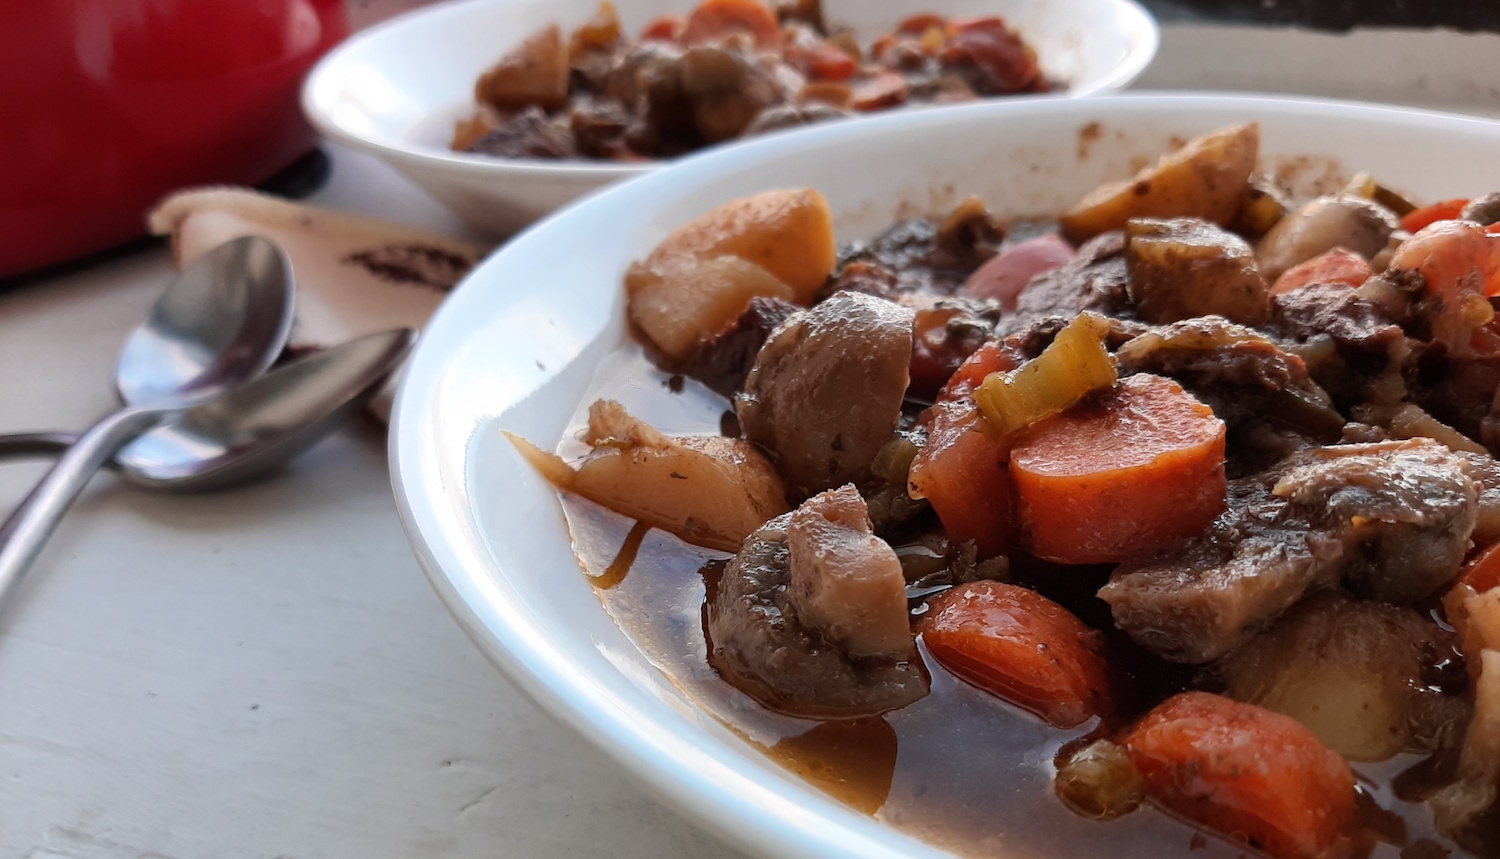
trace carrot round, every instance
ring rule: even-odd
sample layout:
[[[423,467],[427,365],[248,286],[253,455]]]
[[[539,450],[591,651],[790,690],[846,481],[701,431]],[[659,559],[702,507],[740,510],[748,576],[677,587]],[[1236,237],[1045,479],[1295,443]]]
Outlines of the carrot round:
[[[909,17],[903,20],[896,29],[897,33],[912,35],[921,35],[934,28],[946,31],[950,28],[947,19],[939,15],[930,13],[921,13]]]
[[[849,80],[859,71],[859,63],[847,53],[825,42],[821,41],[809,44],[794,43],[786,47],[784,55],[787,62],[801,71],[814,81],[828,81],[835,82]]]
[[[775,13],[760,0],[706,0],[691,13],[680,39],[686,44],[695,44],[724,38],[735,32],[744,32],[752,36],[758,48],[767,49],[777,46],[781,38],[781,29]]]
[[[1363,257],[1342,247],[1337,247],[1318,256],[1296,265],[1284,272],[1275,282],[1270,294],[1277,295],[1315,284],[1345,284],[1356,287],[1361,285],[1374,274],[1371,266]]]
[[[991,581],[980,581],[959,586],[935,598],[917,627],[930,653],[940,664],[964,680],[1032,712],[1058,727],[1073,727],[1095,716],[1108,716],[1113,709],[1102,635],[1084,624],[1063,607],[1024,587]]]
[[[1226,504],[1225,425],[1206,407],[1169,379],[1141,373],[1123,380],[1112,393],[1078,405],[1027,430],[1011,449],[1010,473],[1017,489],[1021,535],[1035,555],[1061,563],[1076,564],[1117,562],[1165,548],[1182,539],[1198,534],[1222,512]]]
[[[936,405],[937,413],[930,425],[928,442],[917,455],[909,470],[909,492],[913,498],[926,498],[932,506],[950,539],[957,543],[973,539],[981,559],[1001,554],[1008,547],[1013,529],[1014,510],[1013,489],[1006,465],[1007,451],[1002,439],[986,427],[975,406],[967,402],[949,402]]]
[[[966,359],[948,379],[938,397],[939,401],[954,401],[971,397],[974,391],[989,374],[997,372],[1006,372],[1016,369],[1019,363],[1011,352],[999,341],[988,341]]]
[[[1415,233],[1437,221],[1457,219],[1470,200],[1459,198],[1444,201],[1414,210],[1401,218],[1401,227],[1408,232]]]
[[[685,17],[678,15],[662,15],[652,20],[644,29],[640,38],[644,41],[654,40],[661,41],[678,41],[686,29],[688,22]]]
[[[855,82],[853,86],[852,106],[858,111],[874,111],[898,106],[906,101],[909,91],[909,87],[906,78],[902,75],[890,72],[880,72],[868,78]]]
[[[1194,821],[1242,841],[1248,841],[1279,859],[1317,859],[1334,855],[1355,812],[1354,780],[1346,760],[1325,746],[1309,729],[1290,717],[1206,692],[1185,692],[1154,708],[1128,735],[1123,744],[1145,780],[1149,794],[1163,806]]]

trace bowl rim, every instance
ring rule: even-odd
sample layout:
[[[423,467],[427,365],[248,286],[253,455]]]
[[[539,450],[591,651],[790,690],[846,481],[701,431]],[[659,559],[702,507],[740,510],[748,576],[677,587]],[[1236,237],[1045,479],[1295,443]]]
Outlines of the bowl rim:
[[[449,322],[465,315],[482,290],[469,284],[496,280],[489,272],[504,271],[513,248],[565,234],[581,211],[611,210],[638,212],[704,179],[733,173],[742,155],[793,157],[813,143],[825,145],[877,136],[888,127],[939,125],[959,111],[993,114],[995,121],[1056,112],[1103,120],[1160,113],[1190,117],[1197,109],[1230,109],[1248,118],[1313,117],[1332,123],[1342,118],[1383,120],[1431,128],[1435,134],[1479,130],[1500,142],[1500,121],[1455,114],[1351,101],[1251,94],[1152,92],[1085,100],[1007,99],[928,112],[892,114],[857,123],[832,123],[780,137],[768,137],[708,151],[661,170],[615,186],[549,215],[491,254],[462,281],[439,311],[408,364],[392,415],[388,448],[393,487],[401,522],[423,571],[456,621],[482,652],[545,711],[579,731],[681,813],[739,849],[766,856],[854,857],[948,856],[937,849],[890,829],[918,849],[895,849],[785,801],[776,806],[750,794],[763,793],[742,773],[727,772],[722,764],[701,768],[702,756],[684,738],[636,721],[629,706],[591,687],[590,673],[570,670],[570,658],[550,641],[537,616],[484,582],[486,570],[467,568],[454,545],[444,542],[444,533],[461,527],[456,508],[470,509],[463,487],[443,487],[428,474],[433,468],[425,448],[436,433],[434,404],[440,393],[447,360],[462,340],[445,343],[442,336]]]
[[[386,135],[357,133],[336,122],[316,94],[338,71],[348,56],[372,41],[385,38],[416,21],[446,17],[461,17],[480,6],[517,5],[538,0],[448,0],[408,11],[356,33],[322,56],[304,78],[299,97],[303,114],[320,134],[350,147],[402,164],[419,167],[439,167],[453,174],[477,178],[520,173],[538,179],[591,186],[639,175],[706,152],[737,144],[743,139],[712,145],[677,158],[638,163],[589,160],[558,160],[475,155],[445,150]],[[1099,0],[1110,4],[1131,23],[1128,30],[1137,37],[1122,62],[1084,88],[1044,97],[1051,100],[1070,101],[1122,90],[1142,75],[1154,59],[1160,45],[1160,29],[1155,17],[1136,0]],[[888,115],[890,111],[852,117],[848,121],[863,121]],[[999,96],[982,101],[1013,101],[1028,96]],[[947,106],[922,106],[922,110],[947,109]]]

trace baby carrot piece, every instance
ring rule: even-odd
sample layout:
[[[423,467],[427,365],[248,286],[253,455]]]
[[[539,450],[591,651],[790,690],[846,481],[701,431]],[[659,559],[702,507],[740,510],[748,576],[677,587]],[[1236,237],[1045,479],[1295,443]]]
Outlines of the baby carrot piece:
[[[1402,228],[1408,232],[1415,233],[1437,221],[1457,219],[1469,201],[1461,198],[1443,201],[1410,212],[1400,219]]]
[[[1206,692],[1186,692],[1169,699],[1150,712],[1127,736],[1123,743],[1155,800],[1167,808],[1205,826],[1261,848],[1279,859],[1320,859],[1334,855],[1355,812],[1353,776],[1345,759],[1325,746],[1309,729],[1290,717]]]
[[[913,461],[909,471],[909,494],[914,498],[926,498],[932,506],[949,537],[956,542],[974,540],[980,558],[988,558],[1005,552],[1013,529],[1014,504],[1012,484],[1006,467],[1007,451],[1002,438],[987,428],[971,402],[939,403],[930,428],[928,441]]]
[[[1094,716],[1106,716],[1112,711],[1107,665],[1101,653],[1104,638],[1059,605],[1024,587],[991,581],[979,581],[959,586],[935,598],[917,627],[929,651],[938,662],[964,680],[1032,712],[1058,727],[1074,727]]]
[[[758,0],[705,0],[691,15],[681,37],[682,42],[689,45],[718,40],[737,32],[744,32],[752,36],[758,48],[767,49],[777,46],[781,37],[781,29],[774,11]]]
[[[889,72],[881,72],[853,84],[852,106],[859,111],[874,111],[898,106],[906,101],[909,89],[906,79],[901,75]]]
[[[1123,380],[1111,393],[1081,403],[1026,430],[1011,450],[1010,471],[1017,489],[1021,535],[1034,554],[1056,562],[1074,564],[1117,562],[1168,547],[1179,540],[1199,533],[1223,511],[1226,502],[1225,425],[1206,407],[1169,379],[1141,373]]]
[[[1360,255],[1341,247],[1337,247],[1318,256],[1296,265],[1284,272],[1275,282],[1270,294],[1278,295],[1313,284],[1345,284],[1356,287],[1361,285],[1374,274],[1369,263]]]

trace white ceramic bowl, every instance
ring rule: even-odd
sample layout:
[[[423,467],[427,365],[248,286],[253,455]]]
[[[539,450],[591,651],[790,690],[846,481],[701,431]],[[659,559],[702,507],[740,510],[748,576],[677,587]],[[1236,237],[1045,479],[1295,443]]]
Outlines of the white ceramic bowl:
[[[1178,138],[1253,118],[1263,123],[1265,161],[1286,156],[1312,180],[1337,181],[1339,171],[1370,170],[1384,183],[1429,202],[1500,186],[1500,122],[1357,104],[1250,97],[1142,95],[1087,101],[1011,100],[830,125],[711,152],[609,190],[547,219],[491,256],[451,296],[426,331],[407,373],[391,428],[394,482],[408,536],[439,594],[480,648],[544,706],[647,780],[686,812],[747,850],[774,857],[921,857],[941,854],[824,796],[775,765],[688,700],[616,626],[577,567],[557,500],[550,486],[520,460],[499,431],[504,428],[549,447],[558,441],[603,357],[625,340],[621,279],[631,261],[646,254],[671,230],[729,200],[770,188],[815,186],[829,195],[841,241],[867,235],[914,207],[940,209],[970,193],[980,193],[1000,215],[1061,211],[1100,181],[1127,175],[1133,159],[1153,158]]]
[[[507,235],[562,205],[604,185],[653,169],[652,165],[530,159],[504,159],[453,152],[449,147],[454,121],[474,110],[473,89],[477,77],[524,37],[553,21],[572,28],[589,19],[599,0],[468,0],[424,8],[365,31],[328,54],[310,74],[303,88],[303,108],[311,121],[325,136],[380,157],[481,229]],[[1144,70],[1157,49],[1158,33],[1154,20],[1133,0],[825,0],[829,18],[868,37],[891,30],[910,13],[933,12],[950,15],[1002,14],[1036,47],[1041,65],[1050,77],[1070,83],[1066,96],[1074,97],[1120,90]],[[616,0],[627,32],[636,33],[653,17],[690,10],[698,0]]]

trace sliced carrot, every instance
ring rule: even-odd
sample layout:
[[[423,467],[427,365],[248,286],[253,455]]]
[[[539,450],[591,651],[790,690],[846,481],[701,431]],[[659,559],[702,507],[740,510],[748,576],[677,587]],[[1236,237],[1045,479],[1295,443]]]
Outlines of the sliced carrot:
[[[951,540],[958,542],[973,540],[981,558],[992,557],[1006,551],[1013,530],[1014,492],[1006,466],[1007,452],[1001,439],[987,428],[972,402],[939,403],[930,426],[928,442],[917,455],[909,470],[909,492],[913,498],[927,498]]]
[[[952,35],[947,41],[942,57],[945,64],[972,67],[978,76],[981,89],[991,94],[1025,91],[1045,92],[1049,88],[1040,70],[1035,53],[998,15],[952,21]]]
[[[859,63],[847,53],[825,42],[820,41],[812,43],[795,43],[787,46],[784,52],[784,57],[789,64],[801,71],[814,81],[844,81],[853,77],[859,70]]]
[[[911,16],[903,20],[896,29],[897,33],[919,36],[934,28],[946,30],[950,27],[947,19],[940,15],[929,13],[924,13]]]
[[[1272,295],[1278,295],[1315,284],[1345,284],[1355,287],[1359,286],[1373,275],[1372,267],[1363,257],[1342,247],[1335,247],[1327,252],[1294,266],[1283,273],[1276,281],[1272,289]]]
[[[1470,587],[1477,593],[1483,593],[1500,585],[1500,542],[1475,553],[1466,563],[1459,577],[1460,582]]]
[[[998,299],[1005,310],[1014,310],[1018,296],[1034,277],[1062,266],[1077,255],[1071,245],[1055,234],[1049,234],[1022,242],[1004,250],[975,270],[960,289],[960,294],[973,297]]]
[[[950,377],[938,397],[938,401],[955,401],[971,397],[975,388],[981,384],[986,376],[996,372],[1008,372],[1017,368],[1021,363],[1006,346],[998,341],[988,341],[967,358]]]
[[[1169,699],[1150,712],[1127,736],[1123,744],[1145,780],[1149,794],[1163,806],[1198,823],[1261,848],[1279,859],[1320,859],[1336,854],[1355,812],[1354,779],[1347,762],[1294,718],[1204,692],[1186,692]]]
[[[1415,233],[1438,221],[1457,219],[1462,211],[1469,201],[1462,198],[1447,200],[1414,210],[1401,218],[1401,225],[1404,230]]]
[[[691,13],[681,39],[685,44],[697,44],[722,39],[737,32],[747,33],[754,39],[757,49],[771,49],[780,43],[782,33],[776,14],[771,8],[757,0],[706,0]]]
[[[898,106],[906,101],[910,89],[905,76],[892,72],[880,72],[868,78],[853,83],[853,93],[852,106],[858,111],[875,111]]]
[[[964,680],[1032,712],[1058,727],[1074,727],[1095,716],[1107,716],[1113,711],[1107,664],[1102,654],[1104,638],[1058,604],[1024,587],[991,581],[980,581],[958,586],[934,599],[917,628],[930,653],[940,664]]]
[[[1011,475],[1017,487],[1021,539],[1038,557],[1069,564],[1117,562],[1163,549],[1203,530],[1226,507],[1225,425],[1204,405],[1171,380],[1143,373],[1126,379],[1105,396],[1084,402],[1025,431],[1011,450]]]
[[[643,41],[653,40],[664,41],[678,41],[686,30],[688,23],[687,19],[680,15],[663,15],[652,20],[644,29],[641,37]]]
[[[1483,630],[1470,624],[1470,618],[1471,598],[1484,594],[1500,586],[1500,542],[1473,553],[1465,564],[1458,578],[1443,598],[1443,608],[1447,620],[1457,631],[1471,677],[1477,679],[1481,665],[1480,654],[1487,644]]]

